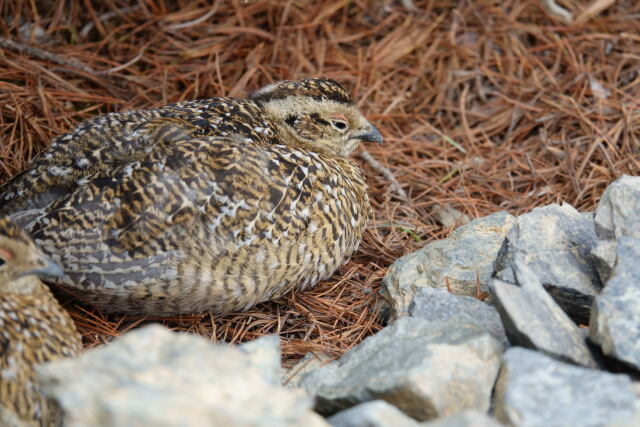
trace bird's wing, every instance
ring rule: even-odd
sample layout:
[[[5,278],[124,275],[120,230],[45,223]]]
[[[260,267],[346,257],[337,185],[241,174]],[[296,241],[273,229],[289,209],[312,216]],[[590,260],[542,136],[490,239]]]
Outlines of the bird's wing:
[[[255,140],[266,137],[264,133],[268,125],[265,117],[255,104],[244,100],[209,99],[209,100],[184,102],[153,109],[114,113],[96,117],[81,123],[73,131],[56,138],[48,148],[32,160],[28,168],[0,186],[0,215],[12,216],[21,226],[29,228],[29,223],[41,210],[64,195],[73,192],[77,186],[77,181],[101,171],[107,171],[138,158],[144,158],[158,141],[157,130],[170,123],[192,136],[242,134]],[[238,116],[243,120],[232,120]]]
[[[63,264],[68,275],[104,285],[104,274],[109,275],[109,282],[117,284],[129,280],[139,282],[151,277],[161,275],[170,258],[183,255],[185,248],[198,248],[216,253],[232,251],[243,245],[259,244],[264,239],[293,239],[306,228],[310,215],[304,207],[309,205],[316,186],[325,184],[318,180],[320,164],[309,154],[307,159],[296,158],[287,147],[250,144],[243,138],[189,137],[179,128],[167,125],[157,133],[163,142],[155,145],[145,158],[108,171],[95,174],[82,181],[74,192],[58,200],[46,209],[46,213],[37,219],[29,231],[38,245]]]
[[[56,138],[50,147],[33,160],[28,168],[0,186],[0,215],[9,215],[23,227],[28,228],[28,222],[43,209],[66,194],[73,192],[77,185],[77,181],[101,171],[107,171],[137,158],[146,156],[147,150],[157,143],[156,133],[168,123],[180,128],[186,133],[194,132],[196,127],[186,121],[175,118],[146,118],[135,116],[137,121],[124,114],[121,118],[90,126],[94,121],[81,124],[75,131]]]

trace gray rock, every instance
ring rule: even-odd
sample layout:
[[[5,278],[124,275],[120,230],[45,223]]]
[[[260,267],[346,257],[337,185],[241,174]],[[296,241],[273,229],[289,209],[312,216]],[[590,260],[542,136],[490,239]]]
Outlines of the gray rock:
[[[501,317],[511,344],[517,345],[541,351],[557,358],[590,367],[595,367],[596,364],[586,343],[584,336],[576,325],[545,291],[532,269],[517,258],[512,265],[516,269],[515,280],[517,285],[510,284],[498,279],[492,279],[491,290],[496,307]]]
[[[392,319],[406,315],[408,307],[417,290],[422,287],[447,288],[447,281],[452,292],[459,295],[476,296],[478,282],[482,291],[486,291],[493,269],[493,264],[507,232],[516,219],[506,212],[500,212],[473,221],[453,231],[447,239],[433,242],[418,251],[400,258],[393,263],[382,283],[382,293],[390,305]]]
[[[294,424],[297,425],[307,427],[329,427],[330,425],[325,418],[314,412],[309,410],[302,418],[299,424]],[[261,424],[261,426],[268,426],[265,424]],[[286,425],[290,427],[290,424]],[[268,427],[272,427],[269,424]]]
[[[282,383],[287,387],[295,388],[296,387],[300,387],[300,380],[308,373],[323,366],[335,358],[327,354],[315,352],[309,352],[283,375]]]
[[[603,282],[608,280],[616,258],[616,248],[615,241],[619,238],[624,236],[640,239],[640,177],[624,175],[609,185],[603,194],[595,212],[595,232],[600,241],[592,253],[596,261],[596,265]]]
[[[282,373],[280,362],[281,356],[279,336],[274,335],[269,336],[264,336],[256,340],[250,341],[236,347],[239,350],[245,355],[246,361],[261,372],[263,378],[267,380],[272,385],[277,386],[281,385]]]
[[[39,371],[39,378],[47,395],[58,401],[65,413],[65,426],[111,426],[116,425],[139,426],[167,426],[238,425],[242,426],[308,424],[327,425],[311,412],[311,399],[301,390],[290,390],[273,384],[279,360],[272,355],[279,352],[279,341],[269,337],[244,346],[234,347],[221,344],[212,344],[198,336],[184,333],[173,333],[158,325],[150,325],[129,333],[106,346],[88,351],[74,359],[67,359],[43,365]],[[256,358],[266,356],[265,360],[256,365]]]
[[[308,374],[302,380],[302,386],[312,395],[316,397],[316,409],[320,414],[328,415],[367,401],[381,399],[392,404],[413,418],[421,421],[467,409],[488,410],[491,392],[497,371],[502,348],[498,341],[478,326],[449,320],[445,322],[431,322],[421,319],[406,317],[400,319],[347,352],[342,358]]]
[[[590,324],[590,338],[601,346],[604,353],[633,366],[640,371],[640,239],[628,237],[618,237],[617,257],[613,273],[602,293],[596,299]]]
[[[421,425],[425,427],[500,427],[504,425],[500,422],[484,413],[476,411],[465,411],[453,415],[422,424]]]
[[[392,405],[382,400],[376,400],[363,403],[340,412],[327,419],[330,424],[335,427],[416,427],[420,425],[417,421],[409,417]]]
[[[512,347],[504,354],[504,361],[496,387],[495,406],[495,416],[504,423],[520,426],[598,426],[622,423],[636,416],[638,400],[633,391],[631,379],[626,375],[609,373],[575,366],[557,361],[540,353],[517,347]]]
[[[603,194],[598,204],[595,214],[595,231],[599,239],[604,240],[616,240],[621,237],[625,236],[640,239],[640,177],[624,175],[609,185]]]
[[[581,214],[568,204],[558,205],[554,204],[535,209],[518,217],[515,224],[509,231],[505,244],[496,260],[496,277],[504,281],[513,283],[513,273],[508,261],[516,254],[535,271],[538,277],[558,303],[577,323],[587,324],[593,299],[602,287],[597,270],[591,259],[591,250],[597,245],[592,215]]]
[[[500,316],[495,307],[474,297],[454,295],[443,289],[427,288],[420,288],[409,306],[408,312],[410,316],[432,321],[452,319],[461,322],[476,324],[489,332],[504,345],[509,344]]]
[[[432,212],[437,222],[441,224],[443,227],[447,228],[464,225],[470,222],[471,220],[468,215],[465,214],[459,210],[454,208],[446,203],[442,205],[437,205],[433,207]]]
[[[610,277],[615,261],[616,243],[614,240],[608,241],[603,240],[598,242],[591,252],[592,258],[601,279],[605,283]]]

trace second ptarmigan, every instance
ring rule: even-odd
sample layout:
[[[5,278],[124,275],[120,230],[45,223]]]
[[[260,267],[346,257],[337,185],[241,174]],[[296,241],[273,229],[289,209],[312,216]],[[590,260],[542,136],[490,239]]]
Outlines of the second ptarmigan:
[[[358,247],[371,209],[363,176],[357,164],[347,158],[361,141],[382,142],[382,136],[355,107],[348,92],[335,81],[320,79],[276,82],[255,92],[245,99],[221,98],[184,102],[157,109],[108,114],[81,123],[73,132],[61,136],[24,171],[2,187],[0,214],[9,214],[30,232],[39,247],[63,266],[67,275],[61,284],[73,288],[104,310],[159,315],[205,311],[220,313],[245,309],[295,288],[307,288],[330,276]]]

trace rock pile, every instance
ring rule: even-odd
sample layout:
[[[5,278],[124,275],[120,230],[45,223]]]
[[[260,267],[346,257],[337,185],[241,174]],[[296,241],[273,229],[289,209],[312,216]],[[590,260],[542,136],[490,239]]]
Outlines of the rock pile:
[[[502,212],[474,220],[452,232],[449,238],[429,244],[421,250],[397,260],[385,278],[382,291],[389,308],[389,325],[336,360],[310,354],[284,376],[280,373],[278,340],[272,336],[236,347],[208,343],[199,337],[172,333],[155,326],[135,331],[107,346],[86,352],[78,358],[43,366],[39,375],[47,394],[62,404],[68,425],[220,425],[283,426],[287,425],[380,426],[497,426],[503,424],[529,426],[568,425],[640,426],[640,388],[635,381],[640,373],[640,177],[623,176],[608,187],[594,213],[580,213],[567,204],[545,206],[518,217]]]
[[[317,369],[304,376],[301,384],[316,400],[315,409],[320,413],[328,416],[355,405],[377,399],[385,400],[416,420],[423,421],[469,409],[487,411],[490,405],[490,396],[500,365],[502,347],[499,342],[479,326],[464,322],[449,321],[431,322],[423,319],[406,317],[398,320],[344,355],[341,359]]]
[[[280,350],[278,337],[265,337],[237,347],[220,344],[212,344],[200,337],[184,333],[173,333],[158,325],[150,325],[134,331],[108,345],[86,352],[75,359],[67,359],[39,367],[39,375],[46,394],[57,399],[65,413],[65,426],[217,426],[298,425],[327,426],[326,422],[312,411],[312,399],[301,390],[286,389],[280,385]]]

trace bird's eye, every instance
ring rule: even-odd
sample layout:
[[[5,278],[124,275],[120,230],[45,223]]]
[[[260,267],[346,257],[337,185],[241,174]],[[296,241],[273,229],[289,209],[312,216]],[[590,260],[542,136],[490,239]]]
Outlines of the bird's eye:
[[[332,119],[331,124],[332,122],[333,127],[340,131],[343,131],[347,129],[347,124],[344,120],[340,119]]]
[[[13,258],[13,254],[11,251],[0,248],[0,268],[1,268],[6,264],[7,260],[11,260]]]

